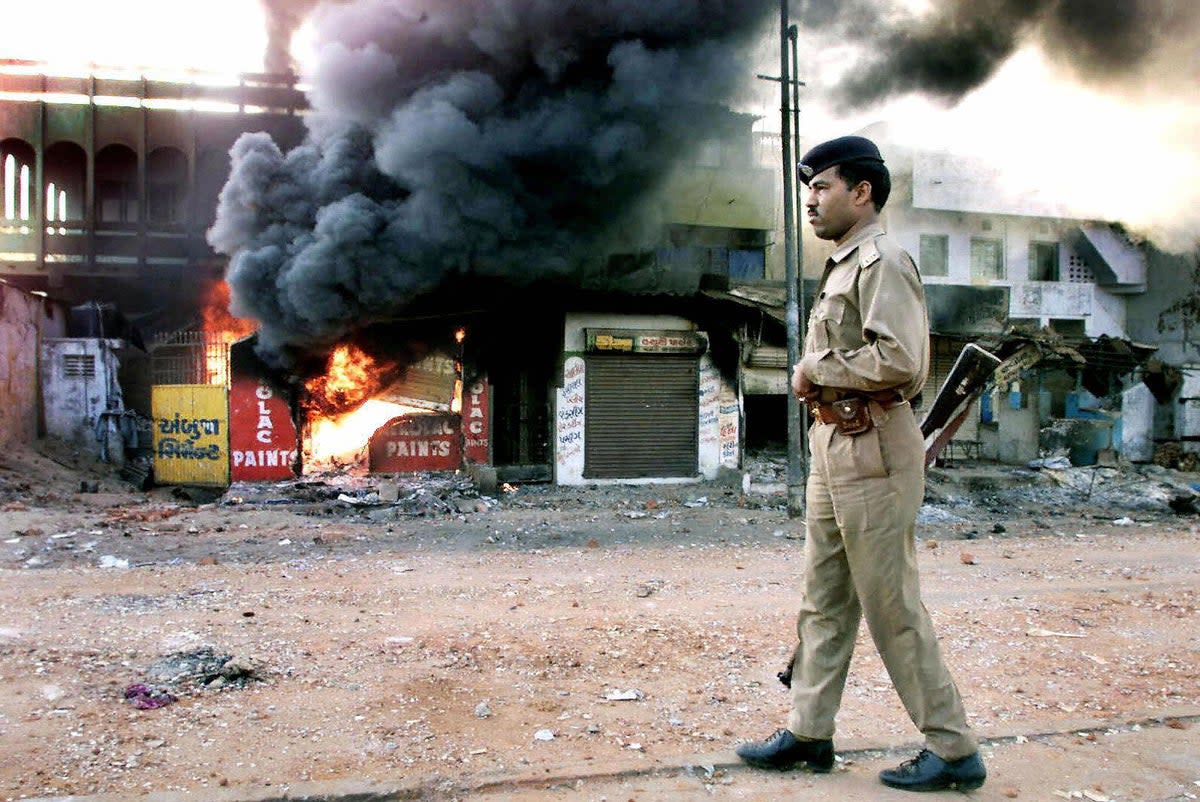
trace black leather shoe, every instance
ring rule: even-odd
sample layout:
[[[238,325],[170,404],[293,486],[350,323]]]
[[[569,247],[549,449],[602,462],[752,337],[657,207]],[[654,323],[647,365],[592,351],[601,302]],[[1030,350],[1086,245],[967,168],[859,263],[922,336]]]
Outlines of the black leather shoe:
[[[893,788],[915,791],[959,790],[963,792],[981,787],[986,779],[986,770],[977,752],[971,755],[952,761],[946,761],[927,750],[922,750],[916,757],[894,768],[882,771],[879,776],[882,783]]]
[[[791,769],[803,762],[808,770],[818,773],[827,773],[832,769],[834,762],[834,752],[832,740],[797,740],[788,729],[780,729],[765,741],[742,744],[735,749],[737,754],[746,764],[759,768],[781,770]]]

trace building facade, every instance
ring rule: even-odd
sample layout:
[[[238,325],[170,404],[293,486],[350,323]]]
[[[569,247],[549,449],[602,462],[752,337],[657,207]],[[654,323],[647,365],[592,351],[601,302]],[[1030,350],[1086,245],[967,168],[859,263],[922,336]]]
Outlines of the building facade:
[[[159,79],[115,70],[85,75],[49,75],[34,64],[0,60],[0,276],[25,289],[47,291],[71,304],[94,301],[119,303],[122,312],[147,334],[170,330],[194,321],[204,284],[222,276],[223,264],[205,242],[205,232],[213,222],[218,195],[229,174],[229,146],[245,131],[267,131],[285,148],[300,142],[305,98],[292,82],[277,76],[249,75],[219,84],[202,75]]]

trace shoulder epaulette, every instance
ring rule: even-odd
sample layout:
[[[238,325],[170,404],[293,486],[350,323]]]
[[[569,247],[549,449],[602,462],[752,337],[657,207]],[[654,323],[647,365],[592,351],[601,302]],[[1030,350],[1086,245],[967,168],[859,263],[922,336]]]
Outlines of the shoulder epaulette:
[[[874,237],[858,246],[859,267],[862,269],[869,267],[878,261],[881,257]]]

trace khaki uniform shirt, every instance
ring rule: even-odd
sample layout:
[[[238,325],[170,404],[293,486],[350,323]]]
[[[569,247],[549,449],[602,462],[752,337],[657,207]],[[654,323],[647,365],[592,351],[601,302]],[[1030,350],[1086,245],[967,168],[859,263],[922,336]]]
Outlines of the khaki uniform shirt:
[[[873,392],[895,389],[907,401],[919,392],[927,379],[929,368],[929,327],[923,287],[913,259],[888,236],[877,222],[867,226],[835,250],[827,262],[809,320],[800,366],[813,384],[842,391]]]

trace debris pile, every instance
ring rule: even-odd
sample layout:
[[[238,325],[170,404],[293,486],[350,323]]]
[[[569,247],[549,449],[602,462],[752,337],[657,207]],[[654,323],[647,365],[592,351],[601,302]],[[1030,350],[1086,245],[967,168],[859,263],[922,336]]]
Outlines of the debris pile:
[[[750,485],[752,489],[762,489],[778,487],[786,487],[787,475],[787,453],[772,451],[765,451],[757,453],[747,453],[746,470],[750,477]]]
[[[337,474],[271,483],[234,482],[218,502],[222,507],[263,508],[290,504],[300,512],[313,515],[360,515],[374,521],[394,520],[400,518],[436,516],[488,511],[498,503],[495,498],[480,494],[474,482],[468,476],[455,472],[430,472],[417,474],[357,476],[346,474]]]
[[[1073,466],[1064,458],[1049,458],[1036,461],[1026,468],[984,464],[947,470],[932,468],[927,472],[926,496],[921,519],[925,524],[968,518],[980,510],[1009,514],[1022,509],[1063,513],[1084,505],[1101,512],[1104,517],[1118,517],[1130,513],[1162,515],[1195,514],[1200,506],[1200,484],[1195,484],[1186,476],[1155,465]]]
[[[162,689],[154,688],[143,683],[135,683],[128,686],[124,692],[124,698],[132,704],[136,709],[157,709],[177,701],[178,697]]]
[[[181,695],[198,690],[244,687],[251,682],[261,680],[260,669],[255,660],[219,653],[209,645],[198,649],[170,654],[153,663],[146,671],[146,681],[131,684],[124,689],[124,698],[137,709],[156,709],[177,701]]]
[[[218,653],[210,645],[195,650],[173,653],[157,661],[147,669],[147,677],[155,682],[170,688],[183,690],[196,687],[220,688],[226,686],[243,687],[250,682],[259,679],[259,669],[253,659]]]

